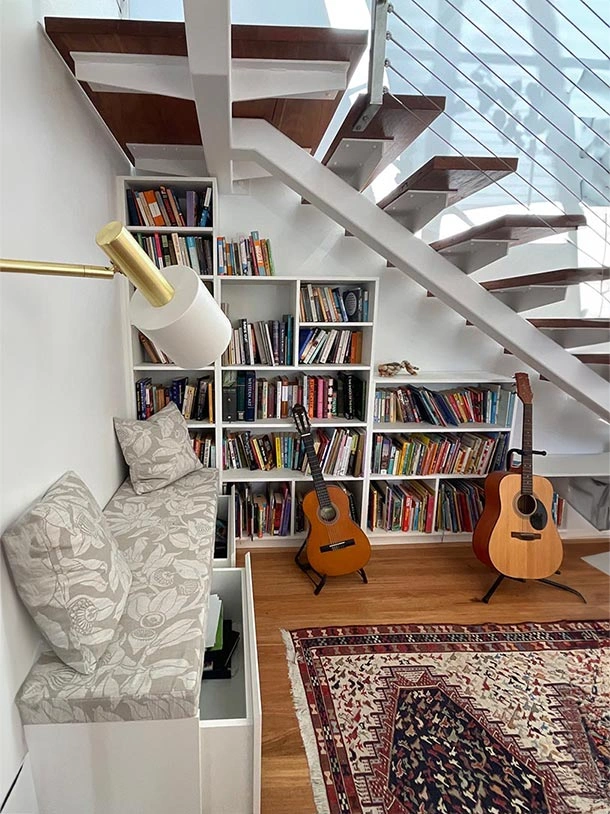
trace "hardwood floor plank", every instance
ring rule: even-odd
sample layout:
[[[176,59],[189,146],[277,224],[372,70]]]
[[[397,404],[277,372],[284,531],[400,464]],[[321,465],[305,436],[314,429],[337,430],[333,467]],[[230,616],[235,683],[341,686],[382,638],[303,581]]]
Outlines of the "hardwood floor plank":
[[[506,580],[487,606],[479,601],[494,580],[494,574],[475,558],[469,545],[452,544],[375,547],[367,569],[369,584],[364,586],[355,575],[330,579],[320,596],[314,597],[310,583],[293,562],[294,550],[256,550],[252,552],[254,592],[263,713],[262,814],[315,814],[306,758],[292,701],[281,630],[330,625],[401,623],[442,623],[477,624],[487,622],[547,621],[608,618],[610,581],[607,575],[582,561],[581,557],[608,550],[608,543],[596,542],[567,542],[561,573],[556,579],[581,591],[588,601],[585,605],[575,596],[539,583],[524,584]],[[241,563],[246,549],[240,549],[237,560]]]

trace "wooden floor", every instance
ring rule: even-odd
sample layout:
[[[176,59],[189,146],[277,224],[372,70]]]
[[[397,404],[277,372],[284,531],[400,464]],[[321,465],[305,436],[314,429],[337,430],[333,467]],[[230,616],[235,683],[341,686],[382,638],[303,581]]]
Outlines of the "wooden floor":
[[[319,597],[313,596],[310,583],[293,563],[293,551],[256,549],[252,554],[255,605],[263,714],[262,814],[316,814],[310,788],[308,768],[292,703],[281,630],[328,625],[430,622],[449,622],[471,624],[487,622],[551,621],[565,619],[599,619],[608,617],[610,580],[605,574],[582,561],[580,557],[609,549],[605,542],[566,543],[561,576],[556,578],[580,590],[589,602],[585,605],[574,595],[537,583],[504,582],[488,606],[479,601],[493,581],[493,573],[475,559],[469,545],[450,544],[375,548],[367,570],[370,582],[363,586],[355,575],[331,579]],[[244,549],[239,552],[239,560],[243,562]]]

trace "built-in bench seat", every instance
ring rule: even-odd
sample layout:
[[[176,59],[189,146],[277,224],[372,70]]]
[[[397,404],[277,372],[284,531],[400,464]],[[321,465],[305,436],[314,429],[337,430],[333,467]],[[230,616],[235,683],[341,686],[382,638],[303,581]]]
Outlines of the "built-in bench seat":
[[[92,675],[84,675],[67,666],[52,652],[44,652],[32,668],[16,699],[24,724],[45,724],[159,720],[198,718],[207,604],[211,582],[218,485],[218,471],[200,469],[163,488],[144,495],[136,495],[128,479],[121,485],[103,512],[120,547],[130,566],[133,578],[126,606],[115,635]]]

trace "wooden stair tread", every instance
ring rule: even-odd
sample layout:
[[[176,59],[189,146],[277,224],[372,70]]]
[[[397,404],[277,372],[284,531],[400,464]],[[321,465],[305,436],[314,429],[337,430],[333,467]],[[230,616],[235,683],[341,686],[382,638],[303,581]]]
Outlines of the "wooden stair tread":
[[[201,145],[201,138],[195,105],[192,100],[146,94],[92,91],[88,83],[82,83],[82,87],[124,151],[133,162],[127,143],[156,144]],[[51,17],[45,17],[45,30],[73,74],[74,64],[70,51],[187,56],[185,23]],[[287,26],[253,26],[233,25],[231,31],[232,57],[246,59],[284,59],[341,61],[350,63],[348,77],[352,75],[367,46],[367,31]],[[322,138],[343,94],[339,92],[335,99],[327,100],[274,98],[233,103],[233,116],[265,119],[302,147],[314,151]]]
[[[489,291],[504,290],[514,288],[523,288],[533,286],[554,286],[573,285],[583,282],[610,279],[610,267],[584,267],[582,268],[571,268],[559,269],[527,275],[492,280],[481,282],[482,286]]]
[[[578,353],[573,355],[578,359],[584,363],[587,364],[610,365],[610,353]]]
[[[436,191],[449,193],[447,206],[450,206],[508,175],[517,170],[518,158],[445,156],[436,156],[422,166],[378,203],[379,208],[384,209],[410,191]]]
[[[549,236],[555,233],[575,229],[586,224],[586,218],[581,215],[565,215],[540,217],[536,215],[506,215],[493,220],[447,238],[433,242],[431,248],[442,252],[473,240],[500,241],[508,241],[515,246],[534,240]]]
[[[383,103],[373,116],[365,129],[357,132],[353,128],[368,105],[368,96],[362,93],[351,108],[321,162],[327,166],[343,139],[385,140],[388,144],[381,162],[361,189],[365,188],[382,170],[400,156],[404,151],[444,110],[445,98],[436,96],[401,95],[394,97],[384,93]]]
[[[534,318],[526,320],[537,328],[560,329],[567,329],[578,328],[593,329],[606,328],[610,330],[610,320],[606,318]]]

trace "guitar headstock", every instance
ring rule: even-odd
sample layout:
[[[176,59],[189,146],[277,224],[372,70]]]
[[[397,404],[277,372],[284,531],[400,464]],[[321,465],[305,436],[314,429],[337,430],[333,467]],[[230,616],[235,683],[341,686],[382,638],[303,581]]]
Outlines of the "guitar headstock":
[[[302,404],[294,404],[292,410],[293,418],[297,429],[300,435],[310,433],[311,427],[307,413]]]
[[[529,377],[527,373],[520,372],[515,374],[518,398],[525,404],[532,404],[533,400],[533,394],[530,386]]]

